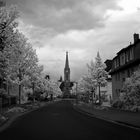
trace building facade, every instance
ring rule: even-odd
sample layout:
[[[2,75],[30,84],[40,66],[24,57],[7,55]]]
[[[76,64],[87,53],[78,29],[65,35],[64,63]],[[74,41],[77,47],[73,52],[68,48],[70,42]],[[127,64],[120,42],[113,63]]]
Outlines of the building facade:
[[[130,45],[125,48],[124,48],[117,53],[116,57],[113,58],[112,69],[110,73],[112,76],[112,92],[113,100],[115,100],[119,98],[121,91],[122,93],[122,88],[124,83],[126,79],[127,78],[131,76],[137,69],[140,63],[140,43],[139,34],[134,33],[136,34],[133,35],[134,39],[134,44],[130,43]]]

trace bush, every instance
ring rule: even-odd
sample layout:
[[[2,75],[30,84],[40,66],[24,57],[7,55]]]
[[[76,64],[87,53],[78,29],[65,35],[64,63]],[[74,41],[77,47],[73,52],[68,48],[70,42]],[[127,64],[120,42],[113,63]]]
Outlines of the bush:
[[[120,99],[124,101],[126,105],[131,106],[140,106],[140,69],[139,69],[129,78],[127,78],[124,84],[123,88],[123,92],[124,92],[121,98],[123,99]]]
[[[113,108],[121,109],[125,106],[124,105],[123,101],[119,100],[117,100],[113,102],[112,105]]]

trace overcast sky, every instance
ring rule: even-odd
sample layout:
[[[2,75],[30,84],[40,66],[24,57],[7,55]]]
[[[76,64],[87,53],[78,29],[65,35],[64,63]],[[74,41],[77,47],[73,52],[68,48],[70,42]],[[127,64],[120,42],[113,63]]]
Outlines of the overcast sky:
[[[71,79],[76,80],[80,78],[83,74],[87,72],[86,65],[88,63],[93,59],[94,60],[98,50],[104,62],[107,59],[112,59],[121,48],[127,47],[131,41],[133,44],[133,33],[140,33],[140,0],[6,0],[8,5],[11,4],[16,4],[20,12],[19,26],[21,31],[28,37],[33,46],[36,50],[39,58],[40,64],[44,64],[45,71],[53,77],[59,79],[60,75],[64,76],[63,75],[65,60],[65,52],[69,50],[69,57],[71,72]]]

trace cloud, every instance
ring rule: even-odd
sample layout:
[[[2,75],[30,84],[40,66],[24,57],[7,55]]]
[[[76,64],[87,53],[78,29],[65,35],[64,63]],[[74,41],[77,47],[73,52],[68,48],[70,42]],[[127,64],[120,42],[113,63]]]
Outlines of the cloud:
[[[69,51],[70,62],[71,72],[72,79],[76,79],[87,72],[86,65],[86,64],[90,62],[91,58],[93,61],[97,53],[97,51],[100,51],[100,54],[104,62],[107,59],[112,59],[116,54],[119,50],[129,45],[130,41],[133,43],[133,35],[135,32],[138,33],[140,32],[140,26],[139,11],[137,11],[137,12],[129,14],[123,14],[123,13],[116,17],[116,13],[112,13],[115,15],[112,15],[106,24],[107,25],[103,28],[80,31],[78,30],[73,30],[63,33],[57,35],[50,39],[46,44],[50,45],[48,46],[46,45],[43,50],[49,50],[53,53],[44,54],[45,58],[44,60],[49,60],[50,57],[54,58],[54,63],[50,65],[54,67],[56,66],[56,62],[58,63],[58,59],[62,59],[59,61],[59,65],[57,65],[59,68],[55,69],[55,74],[57,73],[58,75],[62,74],[63,76],[63,71],[65,59],[65,51]]]
[[[17,4],[21,12],[21,16],[23,20],[26,24],[33,24],[34,26],[50,29],[55,31],[53,32],[64,32],[70,30],[88,30],[90,29],[104,26],[104,21],[106,20],[106,16],[105,15],[108,9],[118,10],[119,8],[117,5],[117,0],[110,0],[106,1],[100,0],[10,0],[6,2],[10,3]]]
[[[64,76],[63,75],[64,68],[65,62],[65,52],[69,50],[69,56],[71,72],[71,79],[76,80],[80,78],[83,74],[87,73],[86,64],[96,57],[97,51],[99,51],[103,61],[107,59],[112,59],[116,54],[119,50],[129,45],[130,41],[133,42],[133,32],[140,33],[140,21],[139,16],[140,12],[137,7],[135,3],[130,0],[70,0],[9,0],[8,3],[17,4],[21,13],[21,17],[19,20],[19,28],[29,39],[36,51],[40,61],[40,63],[44,65],[45,71],[53,77],[59,79],[60,75]]]

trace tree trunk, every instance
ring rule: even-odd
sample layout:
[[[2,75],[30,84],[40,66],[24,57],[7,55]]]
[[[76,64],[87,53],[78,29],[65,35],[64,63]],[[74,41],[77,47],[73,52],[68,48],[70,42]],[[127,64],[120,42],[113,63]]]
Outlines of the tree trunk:
[[[19,104],[21,104],[21,84],[22,78],[21,69],[19,67],[19,82],[20,80],[19,87]]]
[[[19,104],[21,104],[21,84],[19,84]]]
[[[9,83],[7,79],[6,89],[7,88],[8,100],[8,105],[10,106],[11,105],[11,101],[9,88]]]
[[[9,107],[11,105],[11,101],[10,92],[9,83],[8,85],[8,89],[9,101]]]
[[[33,96],[33,102],[35,102],[35,95],[34,90],[35,86],[33,82],[32,84]]]
[[[93,101],[94,93],[92,90],[92,107],[94,103]]]

